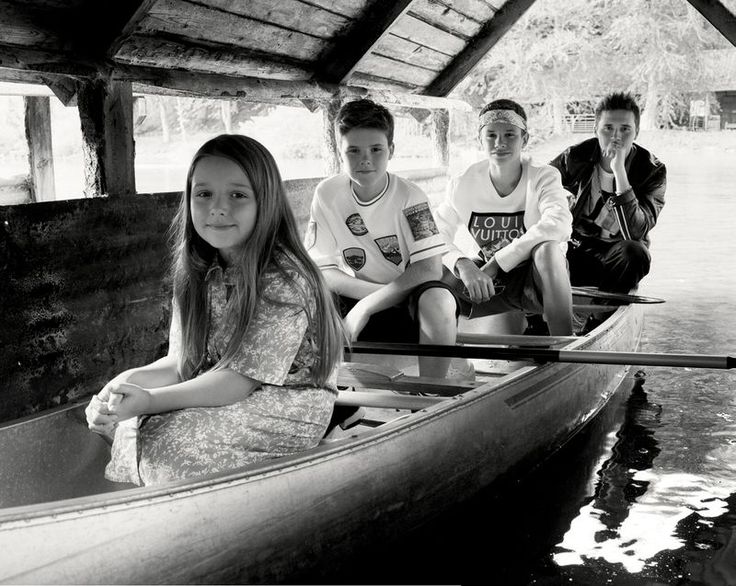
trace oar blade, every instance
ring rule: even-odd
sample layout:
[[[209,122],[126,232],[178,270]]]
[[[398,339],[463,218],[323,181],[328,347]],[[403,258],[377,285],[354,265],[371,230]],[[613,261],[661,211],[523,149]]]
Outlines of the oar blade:
[[[595,287],[587,287],[575,286],[571,288],[574,297],[586,297],[596,299],[615,301],[624,304],[629,304],[633,303],[642,304],[657,304],[666,302],[660,298],[621,293],[605,291],[599,289]]]

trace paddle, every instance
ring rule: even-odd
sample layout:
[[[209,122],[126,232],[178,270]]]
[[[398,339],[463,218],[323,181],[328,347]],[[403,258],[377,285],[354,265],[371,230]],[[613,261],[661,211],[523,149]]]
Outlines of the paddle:
[[[573,286],[571,287],[573,296],[579,296],[616,301],[623,303],[656,304],[665,302],[665,300],[658,298],[604,291],[600,290],[595,287],[585,287]]]
[[[652,366],[710,368],[717,369],[730,369],[736,367],[736,358],[728,356],[683,354],[572,350],[561,350],[538,348],[517,348],[441,345],[427,345],[395,343],[357,342],[350,348],[346,348],[345,352],[396,355],[456,357],[481,359],[532,360],[542,362],[589,363]]]

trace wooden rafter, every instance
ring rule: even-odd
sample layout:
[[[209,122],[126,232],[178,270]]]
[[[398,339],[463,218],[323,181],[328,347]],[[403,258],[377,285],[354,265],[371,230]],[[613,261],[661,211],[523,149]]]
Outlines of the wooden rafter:
[[[374,0],[358,20],[341,35],[341,39],[335,43],[333,49],[320,57],[321,66],[315,74],[315,79],[320,82],[339,84],[344,82],[355,69],[360,61],[381,39],[386,34],[393,23],[409,10],[413,0]]]
[[[689,3],[699,12],[732,44],[736,47],[736,14],[733,14],[729,9],[724,6],[720,0],[688,0]]]
[[[492,19],[487,22],[480,31],[453,60],[434,80],[422,93],[426,95],[437,96],[446,96],[471,70],[518,20],[536,0],[509,0],[499,10]]]
[[[113,57],[119,47],[130,34],[135,31],[137,24],[147,13],[156,0],[120,0],[110,3],[97,0],[87,0],[78,7],[74,24],[68,32],[77,50],[92,58],[106,60]],[[88,26],[90,21],[94,22],[95,26]]]
[[[290,103],[310,100],[322,103],[329,101],[338,96],[344,99],[353,99],[370,96],[377,100],[387,104],[430,109],[439,108],[470,111],[471,107],[466,102],[440,97],[427,96],[370,88],[320,83],[312,81],[290,81],[249,77],[241,77],[138,66],[130,66],[117,64],[110,77],[114,80],[133,82],[137,92],[177,95],[205,96],[215,98],[229,98],[272,103]]]

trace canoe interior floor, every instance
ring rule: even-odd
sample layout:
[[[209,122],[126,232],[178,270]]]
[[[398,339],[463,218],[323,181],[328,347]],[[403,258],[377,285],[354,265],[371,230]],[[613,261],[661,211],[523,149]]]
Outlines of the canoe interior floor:
[[[326,437],[328,441],[355,436],[430,406],[447,398],[501,378],[519,369],[535,363],[528,361],[515,361],[472,359],[452,359],[447,379],[433,379],[419,376],[417,359],[413,357],[360,354],[360,361],[343,363],[339,371],[338,384],[341,390],[338,405],[361,409],[352,415],[346,425],[337,427]]]

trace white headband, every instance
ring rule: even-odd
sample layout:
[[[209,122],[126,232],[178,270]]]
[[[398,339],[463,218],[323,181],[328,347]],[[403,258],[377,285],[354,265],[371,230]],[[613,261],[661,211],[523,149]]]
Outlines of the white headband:
[[[526,122],[519,114],[512,110],[504,109],[493,109],[485,112],[479,119],[479,131],[485,126],[494,122],[505,122],[518,127],[525,131],[527,130]]]

